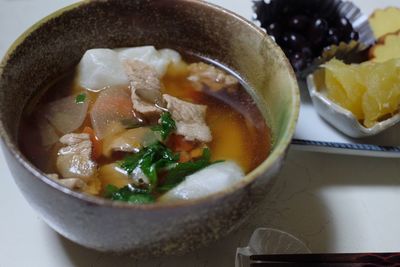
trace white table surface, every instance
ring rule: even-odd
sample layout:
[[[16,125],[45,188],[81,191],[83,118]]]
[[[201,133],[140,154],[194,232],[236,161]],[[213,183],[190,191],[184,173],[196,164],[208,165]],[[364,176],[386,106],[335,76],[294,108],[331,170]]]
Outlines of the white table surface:
[[[291,151],[277,183],[256,214],[235,233],[220,241],[196,252],[180,257],[171,257],[146,261],[135,261],[128,257],[103,254],[80,247],[61,237],[49,228],[29,206],[14,183],[1,153],[0,156],[0,267],[38,266],[43,267],[92,266],[100,267],[111,266],[200,266],[204,267],[219,266],[233,266],[236,247],[247,244],[249,237],[256,227],[271,227],[290,232],[304,241],[313,252],[400,251],[400,159],[371,158],[295,151]],[[0,55],[4,54],[10,43],[34,22],[53,11],[75,1],[67,0],[0,0]],[[251,13],[250,6],[246,0],[212,0],[250,19]],[[355,0],[368,15],[375,6],[398,5],[398,0],[380,0],[379,4],[372,0]]]

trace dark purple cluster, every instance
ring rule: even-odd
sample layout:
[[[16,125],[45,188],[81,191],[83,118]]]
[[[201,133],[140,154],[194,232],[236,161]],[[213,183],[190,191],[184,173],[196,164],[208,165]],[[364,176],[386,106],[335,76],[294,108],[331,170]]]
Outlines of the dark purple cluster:
[[[315,15],[306,15],[294,12],[294,13],[278,17],[275,21],[266,20],[261,22],[261,26],[266,29],[269,35],[273,36],[277,43],[281,46],[296,72],[303,70],[310,65],[313,59],[321,55],[324,48],[342,42],[348,42],[351,40],[358,40],[358,33],[353,28],[350,22],[345,17],[326,18]]]

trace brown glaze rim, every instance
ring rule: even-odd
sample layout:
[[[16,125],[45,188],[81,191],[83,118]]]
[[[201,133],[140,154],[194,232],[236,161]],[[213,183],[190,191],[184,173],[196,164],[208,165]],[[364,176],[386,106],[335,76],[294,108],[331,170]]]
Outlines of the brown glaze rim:
[[[175,201],[142,205],[129,204],[124,202],[120,202],[89,195],[71,190],[50,179],[40,170],[30,163],[10,139],[4,128],[2,120],[0,122],[0,133],[6,147],[16,159],[19,163],[36,177],[51,187],[64,193],[71,197],[87,202],[87,204],[137,210],[156,210],[168,208],[176,208],[193,206],[214,202],[244,187],[256,179],[270,168],[279,158],[283,158],[286,150],[289,145],[294,134],[299,114],[300,104],[300,95],[295,74],[289,62],[282,51],[262,29],[244,18],[220,6],[201,0],[181,0],[181,1],[220,12],[227,16],[230,16],[245,24],[263,38],[268,39],[274,49],[280,51],[278,56],[286,65],[289,72],[289,76],[293,82],[293,99],[291,103],[291,113],[288,128],[281,140],[273,149],[271,154],[256,168],[248,174],[239,182],[224,190],[195,200]],[[46,22],[65,13],[95,1],[97,0],[85,0],[80,2],[67,6],[54,12],[40,20],[23,33],[11,46],[5,54],[0,64],[0,78],[7,62],[14,50],[33,32],[39,28]]]

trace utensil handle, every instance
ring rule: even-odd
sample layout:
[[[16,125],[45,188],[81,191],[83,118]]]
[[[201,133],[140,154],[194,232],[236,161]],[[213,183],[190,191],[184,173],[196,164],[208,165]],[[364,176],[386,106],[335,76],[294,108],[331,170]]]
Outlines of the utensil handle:
[[[379,264],[371,263],[322,263],[324,262],[316,263],[312,263],[284,262],[261,262],[259,263],[252,263],[251,262],[250,267],[386,267],[390,266],[395,267],[399,267],[400,265],[396,264],[396,265]]]
[[[394,266],[392,264],[400,264],[400,253],[329,253],[325,254],[279,254],[257,255],[253,255],[249,257],[253,261],[285,262],[308,263],[362,263],[375,264],[379,264],[389,266]]]

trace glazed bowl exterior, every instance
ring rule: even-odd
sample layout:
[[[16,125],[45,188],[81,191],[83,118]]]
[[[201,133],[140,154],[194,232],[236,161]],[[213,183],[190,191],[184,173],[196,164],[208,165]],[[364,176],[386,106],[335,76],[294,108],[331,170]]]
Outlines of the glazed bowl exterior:
[[[0,129],[4,154],[16,183],[29,203],[40,215],[46,223],[63,236],[86,247],[109,252],[129,252],[138,257],[183,253],[205,245],[226,235],[240,225],[268,192],[282,164],[296,125],[299,109],[299,96],[296,78],[284,54],[261,29],[231,12],[205,2],[193,0],[130,0],[82,1],[58,11],[34,25],[16,41],[7,53],[0,66]],[[105,47],[109,48],[138,46],[154,45],[158,48],[172,48],[192,52],[219,62],[236,72],[252,88],[251,93],[272,130],[274,138],[273,150],[266,160],[239,183],[224,191],[202,199],[178,203],[153,204],[141,206],[115,202],[74,192],[49,179],[28,161],[18,148],[18,129],[23,109],[32,96],[56,78],[73,68],[87,49]]]

